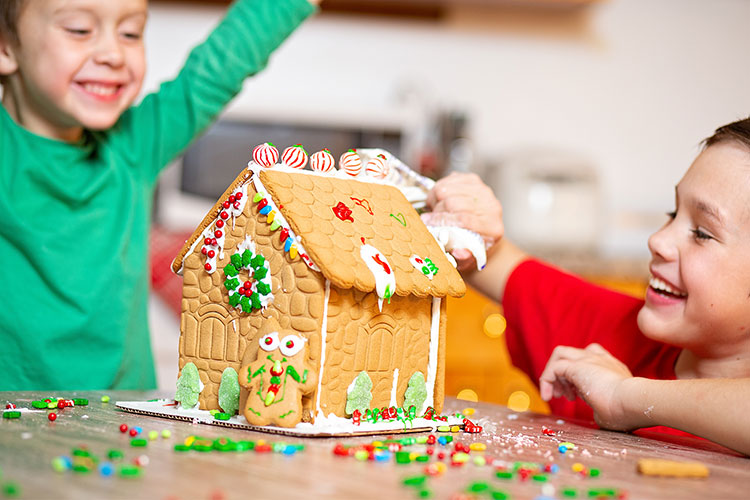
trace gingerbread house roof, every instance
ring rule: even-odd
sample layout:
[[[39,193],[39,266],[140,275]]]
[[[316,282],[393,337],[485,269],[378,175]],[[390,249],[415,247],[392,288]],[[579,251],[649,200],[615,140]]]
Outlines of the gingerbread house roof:
[[[457,271],[411,205],[399,189],[386,183],[370,182],[304,171],[296,171],[284,168],[259,169],[258,180],[292,230],[298,237],[311,261],[330,282],[339,288],[353,288],[365,292],[376,290],[376,281],[360,252],[362,245],[370,245],[379,251],[393,268],[396,285],[395,294],[400,296],[413,295],[420,297],[462,296],[465,292],[465,286]],[[216,220],[222,200],[256,175],[254,169],[249,168],[242,171],[203,220],[172,264],[173,271],[180,273],[182,262],[204,230]],[[438,269],[431,279],[412,263],[414,257],[429,259]],[[263,217],[257,209],[253,208],[258,217]]]

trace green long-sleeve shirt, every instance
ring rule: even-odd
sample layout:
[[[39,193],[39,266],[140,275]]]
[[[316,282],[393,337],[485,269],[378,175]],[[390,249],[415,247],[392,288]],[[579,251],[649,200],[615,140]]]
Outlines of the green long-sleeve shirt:
[[[192,51],[179,75],[123,114],[115,126],[106,132],[87,132],[78,144],[70,144],[38,136],[17,125],[0,105],[0,263],[0,390],[109,389],[144,389],[156,386],[147,319],[148,272],[147,245],[153,194],[158,173],[216,118],[227,102],[240,91],[245,78],[263,69],[271,52],[314,10],[307,0],[239,0],[208,38]]]

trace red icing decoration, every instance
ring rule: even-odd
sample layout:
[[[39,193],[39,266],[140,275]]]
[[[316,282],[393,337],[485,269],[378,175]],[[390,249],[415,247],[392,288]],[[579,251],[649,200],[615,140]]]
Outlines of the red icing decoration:
[[[335,207],[331,207],[334,213],[340,220],[354,222],[353,218],[351,217],[352,211],[349,207],[346,206],[343,202],[339,202]]]
[[[381,260],[380,258],[380,254],[377,254],[371,258],[378,264],[382,266],[386,274],[391,274],[391,272],[390,268],[387,263]]]
[[[354,197],[350,197],[351,200],[355,201],[356,204],[366,209],[370,215],[374,215],[370,205],[369,201],[366,199],[359,199]]]

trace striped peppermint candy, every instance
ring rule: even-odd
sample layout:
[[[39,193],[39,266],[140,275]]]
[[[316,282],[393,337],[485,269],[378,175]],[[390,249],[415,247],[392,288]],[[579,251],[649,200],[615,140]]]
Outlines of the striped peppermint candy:
[[[344,153],[341,157],[339,163],[339,168],[349,175],[355,177],[361,172],[362,168],[362,161],[360,157],[353,148]]]
[[[310,164],[313,171],[326,173],[330,172],[334,170],[334,165],[335,161],[332,155],[328,149],[324,149],[315,153],[310,157]]]
[[[308,155],[302,145],[299,144],[292,146],[285,149],[282,155],[282,163],[288,167],[292,168],[303,169],[307,163],[308,159]]]
[[[278,161],[279,156],[278,151],[272,143],[266,143],[256,146],[253,150],[253,160],[258,164],[265,167],[270,167],[276,164]]]
[[[367,175],[371,176],[378,179],[384,179],[388,175],[390,168],[388,162],[386,158],[383,154],[380,154],[375,157],[369,160],[366,166],[365,170]]]

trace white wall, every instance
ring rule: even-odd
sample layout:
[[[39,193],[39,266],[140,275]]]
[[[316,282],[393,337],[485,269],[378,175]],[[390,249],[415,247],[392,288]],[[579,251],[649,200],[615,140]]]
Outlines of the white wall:
[[[721,124],[746,116],[750,110],[750,70],[745,53],[750,46],[750,2],[743,0],[610,0],[589,8],[590,20],[582,37],[533,36],[493,27],[490,18],[479,25],[339,16],[319,16],[302,25],[273,57],[267,70],[252,80],[231,107],[233,112],[251,115],[277,109],[286,113],[362,116],[406,106],[465,110],[471,121],[471,137],[482,162],[493,165],[511,151],[526,148],[559,148],[587,158],[598,169],[603,189],[605,228],[601,233],[601,246],[611,254],[646,255],[645,237],[672,206],[674,185],[697,152],[698,142]],[[153,89],[158,82],[175,74],[191,46],[202,39],[221,15],[221,9],[152,4],[147,39],[150,68],[146,86]]]

